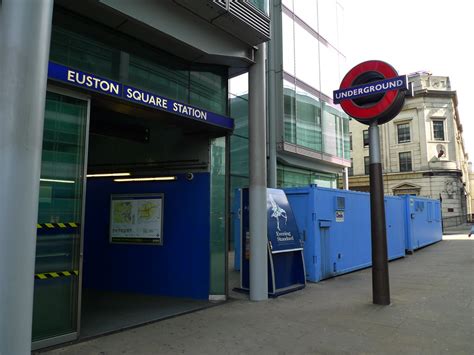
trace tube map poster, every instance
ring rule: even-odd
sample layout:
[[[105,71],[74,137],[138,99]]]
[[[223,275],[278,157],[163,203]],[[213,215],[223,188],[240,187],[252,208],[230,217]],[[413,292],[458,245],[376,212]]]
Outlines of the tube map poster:
[[[111,195],[110,218],[110,242],[115,243],[128,243],[145,244],[162,245],[162,227],[163,205],[163,194],[139,194],[135,195]]]

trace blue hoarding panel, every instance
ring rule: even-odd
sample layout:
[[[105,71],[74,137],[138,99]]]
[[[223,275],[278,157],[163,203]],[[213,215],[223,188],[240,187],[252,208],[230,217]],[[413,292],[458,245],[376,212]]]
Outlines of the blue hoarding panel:
[[[369,266],[371,265],[370,202],[369,194],[344,190],[320,188],[313,185],[308,187],[284,189],[287,195],[294,212],[298,226],[304,237],[304,256],[307,280],[316,282],[326,278],[338,275]],[[403,257],[405,253],[403,199],[396,197],[386,197],[386,206],[388,254],[389,259]]]
[[[417,249],[439,241],[442,239],[441,210],[440,202],[441,201],[413,196],[405,196],[404,198],[406,213],[405,211],[406,227],[406,249],[409,251],[413,251]]]
[[[194,173],[194,180],[188,181],[184,175],[178,175],[175,182],[144,182],[116,183],[109,179],[88,179],[87,186],[84,244],[83,282],[85,288],[114,291],[207,299],[209,294],[210,274],[210,177],[208,173]],[[112,194],[157,194],[163,194],[163,245],[112,244],[109,240],[110,207]]]

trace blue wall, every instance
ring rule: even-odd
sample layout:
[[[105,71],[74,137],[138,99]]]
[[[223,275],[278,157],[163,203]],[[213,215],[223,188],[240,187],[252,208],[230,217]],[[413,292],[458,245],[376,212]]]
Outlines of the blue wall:
[[[184,175],[178,175],[177,181],[165,182],[115,183],[110,179],[88,179],[87,188],[84,239],[83,287],[102,290],[127,292],[208,299],[210,267],[210,177],[208,173],[195,173],[193,181],[186,180]],[[163,246],[119,244],[109,244],[110,194],[164,193]]]

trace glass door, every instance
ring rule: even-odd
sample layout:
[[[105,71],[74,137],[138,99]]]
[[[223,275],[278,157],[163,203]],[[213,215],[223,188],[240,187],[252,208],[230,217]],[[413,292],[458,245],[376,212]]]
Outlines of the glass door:
[[[48,91],[46,98],[38,217],[33,318],[33,348],[39,348],[63,342],[77,338],[79,308],[81,252],[81,227],[83,215],[83,205],[89,108],[89,99],[77,95],[63,94],[58,91]]]

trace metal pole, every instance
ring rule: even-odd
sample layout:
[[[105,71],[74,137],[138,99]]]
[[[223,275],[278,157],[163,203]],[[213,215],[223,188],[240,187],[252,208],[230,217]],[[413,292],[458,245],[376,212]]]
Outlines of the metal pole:
[[[345,167],[343,171],[343,189],[345,190],[349,190],[349,172],[347,167]]]
[[[382,168],[380,147],[379,128],[377,122],[370,124],[369,130],[370,176],[370,197],[371,219],[372,262],[372,275],[373,297],[373,303],[381,305],[390,305],[389,277],[388,270],[386,229]]]
[[[268,44],[268,116],[267,114],[268,129],[268,187],[273,188],[277,188],[277,162],[276,139],[276,123],[279,110],[275,109],[277,105],[282,105],[283,98],[277,99],[276,85],[282,85],[282,82],[276,80],[277,72],[277,64],[278,40],[277,25],[274,6],[278,5],[279,0],[271,0],[269,1],[272,32],[272,40]]]
[[[250,67],[249,76],[249,167],[250,173],[249,196],[249,210],[250,256],[250,300],[259,301],[268,299],[267,253],[267,228],[266,193],[266,146],[265,107],[266,103],[265,96],[265,44],[260,44],[256,53],[256,63]]]
[[[0,354],[31,354],[32,319],[37,221],[45,100],[53,5],[53,0],[32,1],[28,0],[3,0],[1,9],[0,32],[0,201],[0,310]]]

